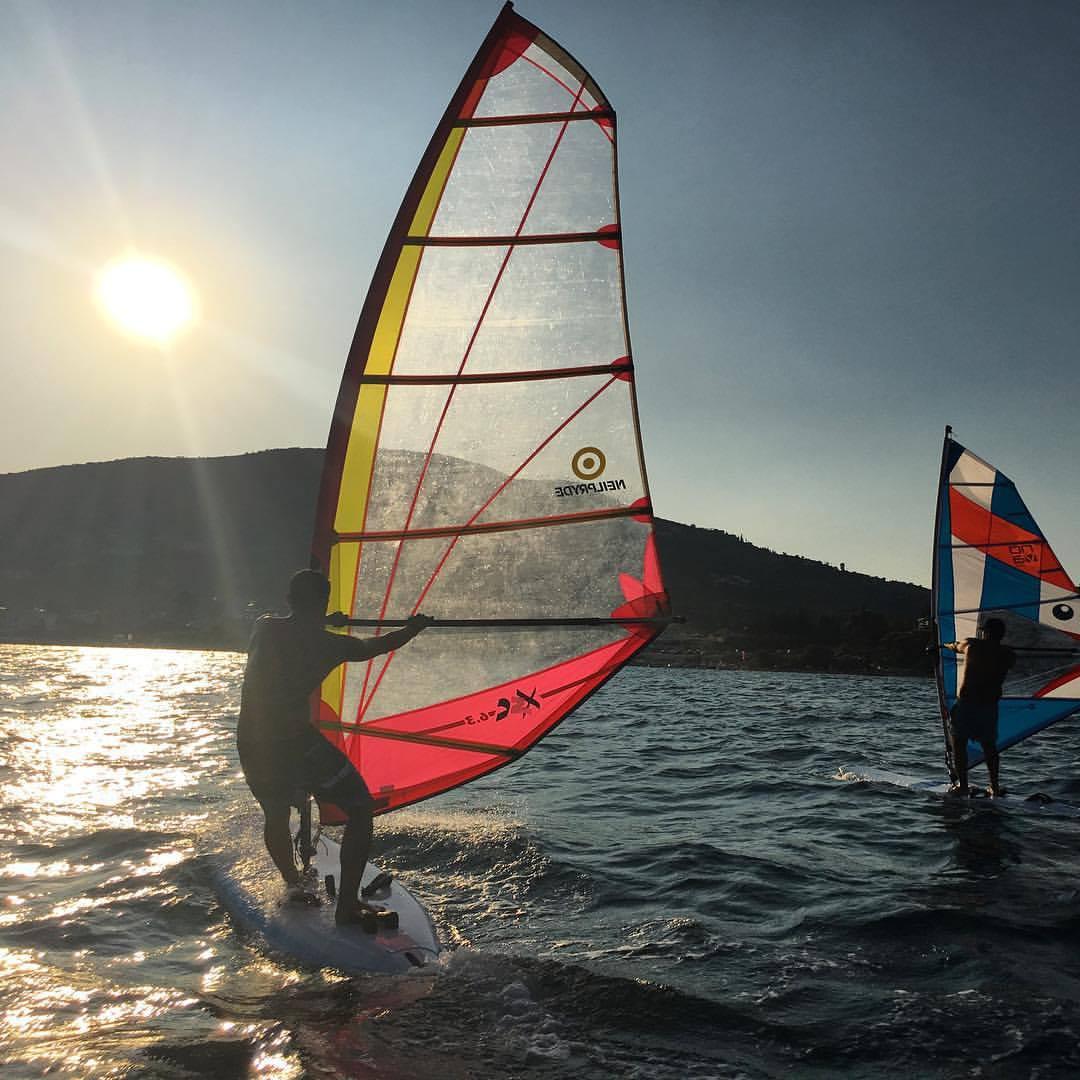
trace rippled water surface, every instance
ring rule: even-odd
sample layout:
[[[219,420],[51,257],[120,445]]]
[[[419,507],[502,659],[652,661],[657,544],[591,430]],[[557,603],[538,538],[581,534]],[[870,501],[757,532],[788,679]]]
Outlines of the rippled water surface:
[[[0,1057],[4,1076],[360,1078],[637,1077],[1074,1077],[1080,1074],[1080,900],[1077,877],[1079,821],[954,803],[902,789],[837,780],[838,769],[872,765],[927,775],[940,768],[940,736],[931,684],[918,680],[680,670],[627,669],[525,759],[469,787],[378,821],[375,854],[428,904],[448,949],[438,970],[405,978],[351,978],[297,967],[236,933],[214,894],[216,852],[251,839],[257,821],[234,755],[233,734],[243,657],[222,653],[0,646]],[[1080,740],[1067,723],[1004,758],[1005,784],[1080,802]]]

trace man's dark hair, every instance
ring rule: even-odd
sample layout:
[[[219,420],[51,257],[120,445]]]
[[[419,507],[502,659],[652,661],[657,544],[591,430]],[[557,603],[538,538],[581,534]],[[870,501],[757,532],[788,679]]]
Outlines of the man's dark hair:
[[[330,591],[330,582],[323,574],[315,570],[305,569],[296,572],[290,579],[287,596],[289,605],[293,612],[307,614],[325,614]]]
[[[995,617],[986,620],[983,625],[983,633],[986,638],[993,641],[999,641],[1004,637],[1006,628],[1004,621]]]

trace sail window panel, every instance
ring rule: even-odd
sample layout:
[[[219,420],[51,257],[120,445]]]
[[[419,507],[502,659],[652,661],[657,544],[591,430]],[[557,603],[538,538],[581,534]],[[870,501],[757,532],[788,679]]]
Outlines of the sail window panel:
[[[524,235],[548,235],[569,232],[597,231],[616,222],[614,179],[614,141],[612,135],[598,123],[578,121],[565,124],[558,148],[536,193],[536,197],[522,231]]]
[[[543,36],[525,50],[520,62],[530,63],[543,70],[547,77],[557,82],[565,92],[579,101],[579,107],[590,109],[596,107],[597,101],[590,89],[588,76],[567,55],[557,44]],[[569,64],[574,64],[574,70],[570,69]],[[550,48],[545,48],[543,43],[547,44]]]
[[[423,255],[392,370],[395,375],[487,374],[609,364],[628,354],[623,313],[619,253],[595,241],[514,248],[507,261],[507,248],[428,248]]]
[[[525,618],[608,617],[626,601],[619,574],[641,577],[649,528],[627,517],[603,521],[446,538],[366,542],[362,547],[353,616],[405,616],[416,607],[441,618]],[[500,684],[568,660],[625,636],[626,631],[617,624],[586,627],[433,631],[408,644],[407,663],[391,663],[380,678],[384,660],[348,665],[345,692],[346,710],[358,708],[364,692],[355,682],[367,683],[369,694],[379,678],[379,715],[402,711]],[[537,565],[551,565],[554,552],[558,572],[537,574]]]
[[[430,230],[431,236],[512,236],[519,229],[546,162],[554,147],[562,125],[553,123],[470,129],[465,136]]]
[[[396,540],[370,540],[363,543],[352,611],[353,617],[373,617],[385,612],[396,617],[410,614],[418,604],[428,613],[447,618],[524,618],[607,617],[625,602],[619,576],[620,572],[641,578],[649,527],[628,517],[569,524],[556,524],[506,531]],[[558,639],[561,633],[545,629],[540,639]],[[578,643],[587,632],[575,627],[571,638]]]
[[[635,431],[624,420],[632,409],[632,384],[617,380],[606,386],[582,412],[554,435],[545,434],[546,444],[524,465],[519,467],[512,479],[475,519],[481,524],[530,517],[585,513],[629,507],[646,497]],[[531,384],[528,389],[534,391],[542,384]],[[575,381],[593,383],[590,378]]]
[[[560,700],[594,678],[636,642],[624,635],[597,648],[546,667],[518,675],[508,682],[482,685],[478,690],[416,709],[389,714],[376,720],[366,718],[367,730],[429,735],[442,735],[459,743],[479,744],[506,749],[530,745],[556,718],[551,707],[563,704]]]
[[[411,641],[406,649],[392,655],[392,660],[382,655],[369,663],[352,663],[346,667],[342,719],[346,723],[368,723],[476,694],[486,688],[526,679],[533,673],[559,667],[585,653],[625,639],[628,635],[619,626],[602,628],[462,630],[432,630]]]
[[[477,520],[535,518],[611,503],[599,493],[613,492],[617,505],[628,505],[644,494],[634,429],[626,421],[632,413],[631,383],[606,374],[572,378],[505,383],[447,385],[398,385],[388,388],[378,451],[371,482],[365,532],[409,529],[467,525]],[[556,489],[589,481],[597,484],[590,496],[584,490],[572,496]],[[584,448],[595,448],[597,452],[574,457]],[[433,439],[435,451],[423,468]]]
[[[502,71],[489,78],[474,113],[478,117],[519,116],[571,111],[576,109],[591,109],[596,107],[597,101],[588,89],[582,89],[582,80],[568,71],[562,64],[536,44],[532,44],[525,50],[524,54]]]
[[[505,480],[505,474],[488,466],[440,452],[429,455],[425,450],[380,449],[375,461],[365,524],[365,532],[394,532],[409,529],[454,526],[459,527],[469,521],[483,503],[484,493],[495,491]],[[445,398],[445,386],[421,392],[433,410],[438,403],[432,396],[441,389]],[[415,401],[417,390],[394,395]],[[401,416],[403,411],[395,410],[392,415]]]
[[[467,362],[467,370],[472,371],[476,368],[469,342],[484,321],[496,280],[502,288],[510,267],[498,278],[508,251],[505,247],[456,248],[426,248],[418,270],[393,364],[393,375],[454,375]]]
[[[520,58],[507,68],[489,78],[473,115],[479,117],[489,117],[545,114],[569,111],[573,104],[575,91],[569,91],[530,60]]]
[[[466,132],[429,233],[435,237],[503,236],[595,231],[614,220],[612,142],[594,122],[579,121],[474,128]]]

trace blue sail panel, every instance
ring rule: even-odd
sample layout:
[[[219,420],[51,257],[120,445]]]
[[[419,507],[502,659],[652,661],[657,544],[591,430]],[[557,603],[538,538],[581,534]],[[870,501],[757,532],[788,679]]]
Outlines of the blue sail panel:
[[[1033,699],[1026,698],[1020,699],[1003,698],[999,704],[997,746],[1000,751],[1013,746],[1042,730],[1080,710],[1080,700],[1051,698]],[[984,760],[982,749],[977,743],[969,742],[967,749],[969,768],[979,764]]]
[[[980,610],[1011,610],[1014,614],[1033,621],[1039,621],[1040,587],[1039,579],[1009,566],[994,558],[985,558],[982,589],[979,606]]]

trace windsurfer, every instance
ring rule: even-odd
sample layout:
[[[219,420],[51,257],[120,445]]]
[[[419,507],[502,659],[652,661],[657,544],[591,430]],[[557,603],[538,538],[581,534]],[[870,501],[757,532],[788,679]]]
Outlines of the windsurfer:
[[[358,894],[372,835],[372,799],[360,775],[344,753],[322,736],[309,722],[309,696],[332,670],[346,661],[362,661],[400,648],[430,624],[428,616],[414,615],[402,629],[377,637],[361,639],[326,631],[324,623],[343,625],[345,615],[325,615],[331,584],[323,574],[306,569],[293,575],[288,590],[290,613],[287,617],[262,616],[256,623],[250,644],[243,685],[237,736],[238,753],[246,782],[264,811],[264,840],[270,856],[289,889],[289,898],[304,903],[318,903],[314,894],[305,888],[295,862],[289,826],[290,808],[312,794],[339,807],[348,817],[341,845],[341,870],[335,919],[340,923],[356,921],[363,906]]]
[[[969,638],[961,642],[944,643],[943,647],[964,656],[963,679],[956,702],[949,716],[948,732],[953,770],[954,791],[961,796],[969,795],[967,757],[968,740],[979,743],[984,753],[990,780],[990,793],[997,798],[1003,793],[999,781],[999,754],[997,748],[998,706],[1005,677],[1015,663],[1016,654],[1001,642],[1005,633],[1005,624],[1001,619],[991,618],[984,621],[981,638]]]

